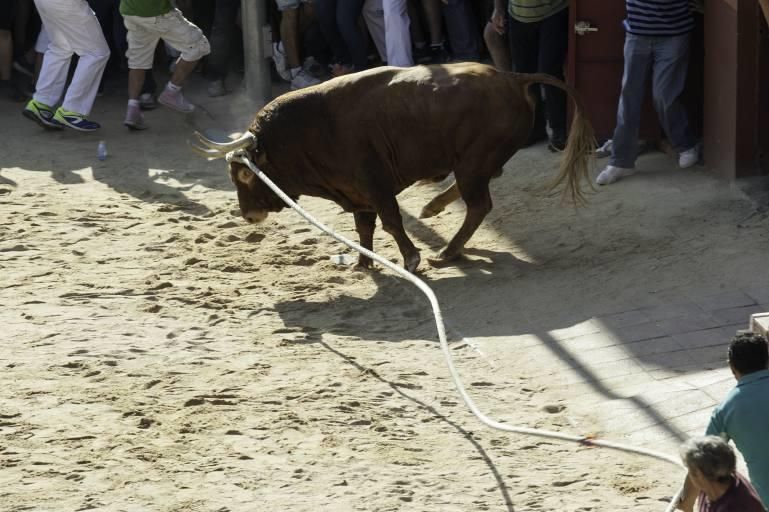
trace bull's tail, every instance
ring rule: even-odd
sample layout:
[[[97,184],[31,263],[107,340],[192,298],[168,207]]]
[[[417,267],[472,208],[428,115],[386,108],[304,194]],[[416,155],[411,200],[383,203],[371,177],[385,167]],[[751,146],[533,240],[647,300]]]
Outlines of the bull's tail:
[[[554,86],[566,92],[575,104],[574,113],[566,146],[562,156],[557,177],[548,186],[550,191],[564,183],[563,198],[569,200],[575,204],[585,204],[585,199],[581,184],[582,180],[586,180],[592,186],[589,177],[589,171],[593,167],[596,142],[592,126],[584,114],[584,108],[577,92],[572,86],[547,74],[513,74],[517,80],[527,86],[533,84],[542,84]]]

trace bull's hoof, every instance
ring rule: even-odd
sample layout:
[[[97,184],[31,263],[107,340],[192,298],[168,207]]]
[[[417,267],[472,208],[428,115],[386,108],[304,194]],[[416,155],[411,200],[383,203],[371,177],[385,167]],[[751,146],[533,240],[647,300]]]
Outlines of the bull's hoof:
[[[420,213],[419,218],[430,218],[435,216],[444,210],[442,209],[436,209],[428,204],[428,205],[424,206]]]
[[[462,258],[462,254],[458,253],[451,255],[443,252],[436,258],[428,258],[428,262],[432,267],[437,268],[442,268],[446,267],[451,266],[455,263]]]
[[[404,268],[413,274],[415,272],[421,260],[419,253],[417,252],[404,261]]]
[[[353,268],[354,271],[369,271],[373,269],[374,265],[373,260],[367,257],[361,256],[356,264]]]

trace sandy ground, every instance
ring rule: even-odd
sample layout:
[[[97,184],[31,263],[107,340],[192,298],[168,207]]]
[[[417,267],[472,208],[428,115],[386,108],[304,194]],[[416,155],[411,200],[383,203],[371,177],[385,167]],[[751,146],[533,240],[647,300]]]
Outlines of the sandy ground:
[[[0,103],[0,401],[0,501],[2,510],[217,511],[415,510],[424,511],[660,511],[681,475],[668,463],[489,430],[466,411],[447,374],[427,301],[414,288],[384,269],[362,274],[331,262],[329,256],[348,251],[289,211],[272,216],[265,226],[249,227],[239,218],[235,194],[221,161],[207,163],[185,147],[194,127],[228,133],[245,128],[252,108],[236,96],[205,101],[205,109],[188,120],[162,109],[148,114],[149,132],[127,134],[121,125],[123,100],[118,94],[99,99],[93,117],[106,125],[100,134],[46,133],[20,117],[18,104]],[[457,366],[480,407],[493,417],[513,424],[622,438],[590,413],[596,396],[568,396],[539,353],[512,345],[536,330],[551,331],[637,304],[654,304],[674,295],[699,294],[768,282],[769,219],[752,201],[702,170],[677,171],[663,154],[644,156],[641,175],[591,194],[589,207],[577,211],[538,191],[554,172],[557,158],[539,146],[516,155],[493,187],[495,208],[468,246],[468,259],[455,267],[437,270],[422,264],[422,276],[436,291],[449,324]],[[438,185],[411,188],[400,196],[408,230],[425,257],[440,250],[459,225],[463,208],[460,204],[425,222],[414,218]],[[320,219],[354,238],[352,218],[331,203],[307,197],[300,202]],[[374,247],[389,259],[400,259],[393,241],[379,229]],[[509,341],[503,358],[482,344],[490,337]],[[109,159],[96,161],[99,139],[108,141]]]

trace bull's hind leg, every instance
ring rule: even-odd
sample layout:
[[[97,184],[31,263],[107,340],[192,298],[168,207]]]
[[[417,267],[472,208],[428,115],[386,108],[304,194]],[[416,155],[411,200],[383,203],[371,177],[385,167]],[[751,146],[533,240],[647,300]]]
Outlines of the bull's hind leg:
[[[404,262],[404,267],[410,272],[414,272],[419,264],[420,260],[420,254],[405,232],[398,204],[394,196],[385,200],[382,204],[375,205],[378,214],[382,222],[382,228],[393,237],[402,255]]]
[[[354,215],[356,230],[358,232],[360,245],[369,250],[373,250],[373,236],[375,228],[376,217],[376,213],[372,212],[355,212]],[[368,257],[360,253],[355,269],[370,269],[373,265],[373,261]]]
[[[492,203],[489,188],[489,176],[463,176],[457,175],[457,186],[462,198],[467,206],[465,218],[461,227],[437,259],[429,259],[430,264],[434,266],[443,266],[460,256],[465,245],[472,236],[486,216],[492,210]]]
[[[420,218],[429,218],[434,216],[443,211],[447,205],[460,198],[460,194],[456,182],[454,182],[446,189],[441,192],[426,205],[421,209]]]

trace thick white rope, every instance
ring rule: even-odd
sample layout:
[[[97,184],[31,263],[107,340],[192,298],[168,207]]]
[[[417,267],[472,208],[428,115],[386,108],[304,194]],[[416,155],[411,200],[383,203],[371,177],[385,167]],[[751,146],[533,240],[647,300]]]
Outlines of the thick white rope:
[[[330,236],[377,262],[414,284],[426,295],[431,304],[436,323],[441,348],[454,384],[466,405],[479,420],[490,428],[515,433],[575,442],[585,446],[596,446],[643,455],[665,461],[683,468],[680,459],[661,452],[593,438],[540,429],[512,426],[495,421],[484,414],[478,409],[462,383],[453,361],[453,357],[448,345],[440,306],[434,293],[429,286],[416,276],[399,266],[337,233],[318,221],[289,197],[268,177],[252,163],[246,150],[240,149],[226,154],[227,162],[239,162],[248,166],[251,171],[269,187],[288,205],[314,226]],[[682,490],[678,490],[665,512],[673,512],[679,499]]]

